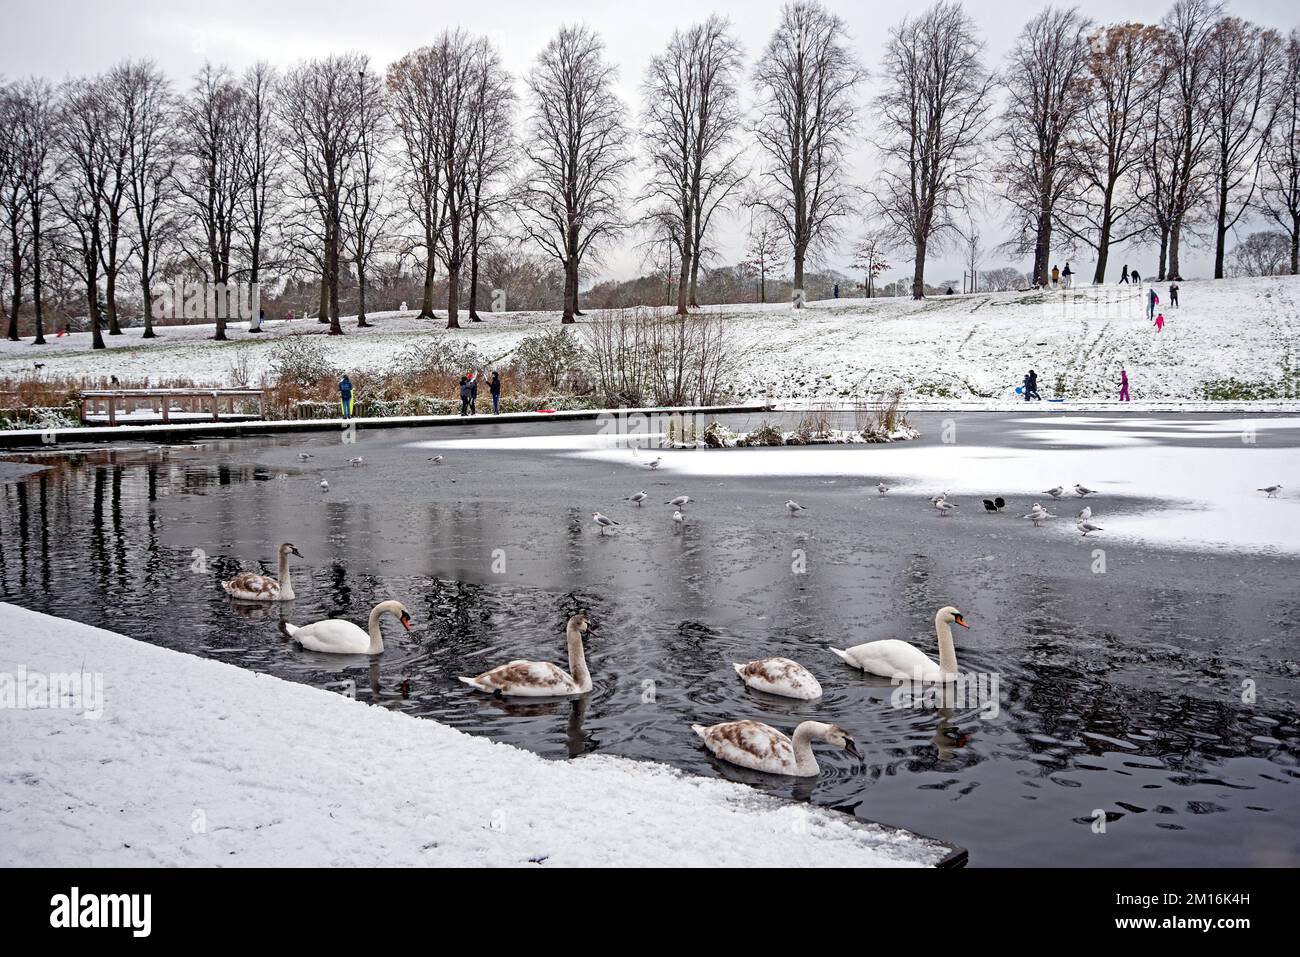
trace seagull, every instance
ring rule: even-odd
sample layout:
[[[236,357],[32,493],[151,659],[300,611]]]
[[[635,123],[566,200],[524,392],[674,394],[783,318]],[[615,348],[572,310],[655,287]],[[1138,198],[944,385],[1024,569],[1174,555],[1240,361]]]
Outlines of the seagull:
[[[662,461],[662,457],[656,457],[654,460],[646,463],[646,467],[653,469],[658,469]]]
[[[960,506],[954,503],[950,503],[945,499],[940,499],[935,502],[935,508],[938,509],[941,515],[947,515],[950,510],[958,508]]]
[[[1085,522],[1089,520],[1092,515],[1092,511],[1090,507],[1086,506],[1078,513],[1078,521]]]
[[[323,478],[319,484],[320,489],[324,492],[327,492],[329,489],[329,483],[325,480]]]
[[[352,458],[348,460],[350,465],[355,466],[361,466],[365,464],[363,457],[360,456]]]
[[[298,456],[301,460],[306,461],[312,458],[313,456],[312,454],[304,452],[299,452]]]
[[[1258,489],[1260,491],[1267,493],[1267,497],[1276,497],[1278,492],[1284,487],[1280,484],[1275,484],[1267,487]]]
[[[983,499],[984,508],[989,512],[1000,512],[1005,506],[1005,500],[1000,496],[993,499]]]
[[[884,495],[890,490],[890,486],[886,485],[883,481],[878,483],[876,487],[879,494]]]
[[[688,495],[680,495],[665,503],[664,504],[673,506],[679,508],[693,501],[695,501]]]
[[[945,491],[938,495],[930,498],[929,502],[937,507],[939,502],[946,500],[949,493]]]
[[[1064,489],[1060,486],[1057,486],[1052,489],[1046,491],[1042,493],[1050,496],[1054,499],[1058,499],[1063,493]]]
[[[619,523],[596,511],[593,515],[593,520],[601,529],[602,536],[606,528],[615,525],[619,525]]]
[[[1085,520],[1081,520],[1076,523],[1076,528],[1086,537],[1090,532],[1104,530],[1102,527],[1093,524]]]
[[[647,497],[647,493],[643,490],[631,496],[626,500],[632,502],[640,506],[642,501]]]
[[[788,500],[785,504],[785,507],[792,516],[799,510],[805,510],[805,507],[792,500]]]
[[[679,509],[674,511],[672,518],[673,522],[679,526],[683,525],[685,520],[682,512]]]
[[[440,464],[443,460],[444,456],[440,454],[435,456],[428,459],[428,461],[434,464]]]
[[[1042,507],[1040,503],[1035,502],[1031,508],[1030,513],[1023,516],[1021,518],[1031,519],[1035,527],[1039,527],[1040,521],[1056,517],[1049,513]]]
[[[1077,483],[1074,487],[1075,492],[1081,497],[1085,497],[1090,494],[1095,494],[1097,491],[1089,488]]]

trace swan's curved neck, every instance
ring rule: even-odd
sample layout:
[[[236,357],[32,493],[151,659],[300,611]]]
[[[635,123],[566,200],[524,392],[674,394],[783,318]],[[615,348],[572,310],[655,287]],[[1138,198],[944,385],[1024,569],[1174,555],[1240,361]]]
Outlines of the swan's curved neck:
[[[591,678],[585,660],[585,655],[581,631],[576,628],[571,627],[566,629],[566,633],[570,668],[570,673],[581,692],[585,692],[591,690]]]
[[[797,772],[802,775],[814,774],[819,772],[819,766],[812,748],[811,742],[820,736],[816,722],[804,722],[797,727],[792,738]]]
[[[369,653],[374,654],[382,653],[383,647],[383,639],[379,621],[385,610],[382,605],[373,608],[370,613],[368,621],[368,633],[370,638]]]
[[[936,617],[936,633],[938,642],[940,671],[944,676],[957,674],[957,664],[953,637],[950,624]]]
[[[282,551],[279,556],[278,571],[278,578],[281,588],[281,592],[291,592],[291,588],[289,558],[288,552]]]

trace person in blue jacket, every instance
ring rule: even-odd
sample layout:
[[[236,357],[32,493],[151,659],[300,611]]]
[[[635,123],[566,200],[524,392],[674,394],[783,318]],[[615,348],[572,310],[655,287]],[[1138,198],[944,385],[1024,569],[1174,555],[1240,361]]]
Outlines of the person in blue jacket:
[[[338,385],[342,414],[343,419],[351,419],[352,407],[352,384],[348,376],[344,374]]]

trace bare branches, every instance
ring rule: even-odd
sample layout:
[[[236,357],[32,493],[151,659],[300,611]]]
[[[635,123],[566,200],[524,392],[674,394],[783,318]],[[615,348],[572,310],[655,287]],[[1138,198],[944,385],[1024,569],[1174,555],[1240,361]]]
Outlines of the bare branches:
[[[970,19],[957,3],[939,2],[916,18],[908,18],[891,30],[882,71],[887,86],[876,104],[880,130],[877,145],[884,165],[876,200],[896,242],[914,248],[913,298],[924,296],[924,268],[928,248],[955,227],[954,212],[966,208],[975,183],[980,160],[979,149],[989,122],[989,92],[993,81],[981,62],[983,46]]]
[[[767,161],[763,173],[766,186],[755,199],[783,228],[794,257],[795,306],[802,306],[805,258],[834,237],[840,220],[850,212],[851,193],[845,181],[845,158],[858,117],[854,91],[867,74],[848,49],[844,21],[814,0],[796,0],[783,7],[781,21],[754,70],[754,83],[760,98],[759,117],[754,133],[760,150]]]
[[[1300,266],[1300,29],[1292,31],[1286,42],[1276,84],[1272,90],[1269,110],[1273,118],[1262,152],[1262,176],[1256,204],[1257,208],[1286,232],[1290,240],[1289,272],[1296,275]]]

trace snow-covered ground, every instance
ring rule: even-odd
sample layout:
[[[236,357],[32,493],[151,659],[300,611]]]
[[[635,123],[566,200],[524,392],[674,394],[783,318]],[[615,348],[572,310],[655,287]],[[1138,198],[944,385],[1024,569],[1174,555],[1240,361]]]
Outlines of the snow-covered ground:
[[[854,477],[870,488],[880,479],[893,487],[892,496],[916,496],[919,509],[927,497],[946,491],[959,506],[958,518],[944,517],[942,521],[987,520],[980,499],[1001,494],[1012,503],[995,519],[1019,523],[1033,501],[1041,501],[1055,517],[1034,533],[1081,538],[1074,520],[1083,503],[1093,507],[1092,521],[1105,530],[1088,536],[1088,543],[1125,540],[1194,549],[1235,550],[1283,554],[1300,554],[1300,455],[1295,448],[1265,447],[1254,440],[1267,431],[1300,427],[1297,417],[1225,418],[1124,418],[1121,430],[1112,419],[1073,415],[1034,415],[1015,420],[1021,442],[1012,447],[965,443],[959,430],[951,443],[821,447],[812,454],[784,448],[636,452],[616,437],[590,434],[439,439],[417,443],[428,450],[528,448],[617,463],[642,473],[648,454],[662,458],[658,473],[686,480],[771,475],[796,477]],[[1076,483],[1097,491],[1084,502],[1071,490]],[[1279,483],[1285,488],[1273,499],[1257,489]],[[1061,486],[1066,492],[1055,502],[1044,490]]]
[[[0,866],[311,865],[519,865],[916,866],[936,863],[951,849],[927,839],[869,824],[836,812],[761,796],[744,785],[685,775],[666,766],[596,755],[559,763],[438,724],[236,667],[163,649],[95,628],[0,604]],[[66,692],[50,703],[41,688],[45,675],[98,675],[80,699]]]
[[[1231,379],[1251,385],[1251,395],[1270,392],[1284,398],[1300,395],[1300,276],[1183,282],[1178,310],[1161,304],[1169,324],[1159,334],[1147,320],[1142,287],[1082,287],[1069,291],[956,295],[915,302],[905,299],[815,301],[799,312],[784,304],[707,307],[730,318],[735,341],[749,351],[736,386],[747,396],[779,399],[858,397],[901,384],[911,397],[1010,399],[1029,367],[1036,369],[1044,398],[1060,394],[1072,399],[1115,397],[1121,365],[1128,369],[1134,400],[1201,399],[1204,384]],[[270,321],[260,337],[236,329],[231,343],[210,343],[211,326],[165,327],[159,340],[143,341],[135,328],[120,337],[106,337],[109,349],[90,353],[88,332],[50,340],[46,348],[0,341],[0,375],[32,372],[34,360],[46,363],[40,374],[186,378],[210,384],[229,384],[235,358],[246,359],[255,376],[266,369],[272,342],[283,334],[323,332],[314,319],[291,322]],[[378,369],[393,361],[413,342],[442,329],[442,321],[416,322],[411,314],[382,313],[371,316],[377,327],[359,331],[346,322],[347,336],[327,340],[330,361],[349,370]],[[485,321],[450,334],[468,339],[489,359],[509,353],[523,337],[559,325],[556,313],[484,313]],[[1167,284],[1157,285],[1162,300],[1167,299]]]

